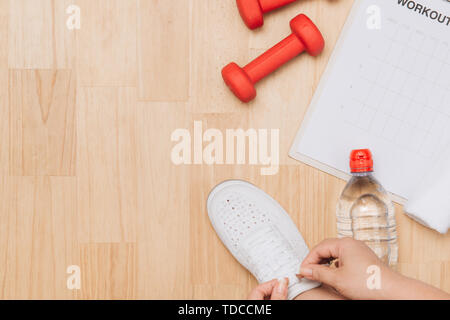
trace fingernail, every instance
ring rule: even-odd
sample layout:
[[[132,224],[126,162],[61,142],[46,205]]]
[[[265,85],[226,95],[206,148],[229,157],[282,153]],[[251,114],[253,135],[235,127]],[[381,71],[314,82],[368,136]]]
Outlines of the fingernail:
[[[313,272],[312,269],[306,268],[301,268],[300,270],[300,274],[304,276],[312,276]]]
[[[300,279],[302,279],[304,276],[300,274],[296,274],[296,277]]]
[[[277,287],[278,293],[283,293],[285,290],[287,284],[286,282],[286,278],[281,278],[279,279],[278,280],[278,289]]]

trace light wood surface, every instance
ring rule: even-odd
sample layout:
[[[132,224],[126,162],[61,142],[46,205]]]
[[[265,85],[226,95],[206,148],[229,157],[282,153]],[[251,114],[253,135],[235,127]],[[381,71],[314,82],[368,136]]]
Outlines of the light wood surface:
[[[65,298],[75,299],[244,298],[256,282],[232,257],[218,239],[207,219],[205,203],[209,190],[224,179],[237,178],[249,180],[273,196],[290,213],[309,246],[335,235],[335,205],[345,182],[288,158],[287,154],[351,6],[352,0],[301,0],[265,16],[265,25],[261,30],[249,31],[242,23],[233,0],[0,0],[0,298],[40,299]],[[280,171],[274,176],[260,176],[260,166],[240,165],[174,165],[171,160],[171,133],[178,128],[193,130],[193,121],[201,121],[205,129],[268,128],[280,129]],[[226,90],[220,75],[221,68],[231,60],[243,64],[289,34],[289,20],[300,12],[307,13],[323,32],[328,46],[319,58],[302,55],[258,84],[258,99],[244,106]],[[411,220],[397,206],[397,216],[400,247],[399,271],[450,292],[450,235],[440,235]],[[81,7],[81,30],[68,30],[66,9],[71,3]],[[79,290],[68,290],[66,267],[80,265],[82,284]]]

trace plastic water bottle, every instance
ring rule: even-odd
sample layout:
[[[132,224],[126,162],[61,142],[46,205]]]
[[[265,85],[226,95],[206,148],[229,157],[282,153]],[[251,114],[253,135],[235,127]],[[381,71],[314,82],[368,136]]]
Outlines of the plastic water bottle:
[[[391,266],[396,266],[398,258],[398,249],[395,216],[395,209],[389,195],[380,184],[372,175],[373,169],[373,163],[371,151],[367,149],[353,150],[350,156],[350,166],[352,177],[347,184],[343,191],[337,206],[337,228],[339,237],[352,237],[358,240],[364,241],[375,253],[380,259]]]

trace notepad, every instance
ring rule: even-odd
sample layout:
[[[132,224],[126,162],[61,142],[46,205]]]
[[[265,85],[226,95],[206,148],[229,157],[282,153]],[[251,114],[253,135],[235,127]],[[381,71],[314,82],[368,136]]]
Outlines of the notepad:
[[[440,158],[450,156],[450,4],[447,0],[419,1],[395,0],[357,0],[354,5],[338,42],[290,151],[290,156],[305,163],[344,179],[349,179],[349,154],[352,149],[370,148],[374,156],[375,175],[394,196],[396,201],[403,203],[419,184],[426,173]]]

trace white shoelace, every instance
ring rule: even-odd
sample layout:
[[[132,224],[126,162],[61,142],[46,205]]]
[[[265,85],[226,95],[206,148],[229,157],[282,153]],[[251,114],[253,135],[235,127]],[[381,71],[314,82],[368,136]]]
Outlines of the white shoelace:
[[[259,282],[264,282],[274,279],[272,278],[291,277],[295,274],[300,263],[300,257],[296,257],[294,250],[290,244],[274,226],[267,226],[258,230],[245,240],[242,247],[245,249],[249,265],[250,266]]]

